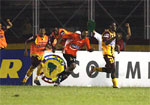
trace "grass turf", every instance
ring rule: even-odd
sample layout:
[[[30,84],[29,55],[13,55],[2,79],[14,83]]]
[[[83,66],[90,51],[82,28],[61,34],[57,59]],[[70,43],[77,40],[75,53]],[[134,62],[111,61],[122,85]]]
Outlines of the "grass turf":
[[[126,87],[118,89],[114,89],[110,87],[55,87],[41,86],[43,87],[37,86],[0,86],[0,105],[150,105],[150,88],[146,88],[130,87],[132,88]]]

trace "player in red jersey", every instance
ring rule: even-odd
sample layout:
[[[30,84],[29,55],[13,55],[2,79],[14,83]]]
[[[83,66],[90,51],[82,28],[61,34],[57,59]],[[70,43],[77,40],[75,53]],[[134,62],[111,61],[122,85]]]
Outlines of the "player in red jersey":
[[[90,45],[90,42],[88,36],[87,38],[87,34],[83,33],[85,34],[80,34],[82,35],[75,33],[71,34],[73,35],[70,34],[62,36],[63,39],[72,39],[72,41],[71,41],[67,44],[63,50],[63,55],[67,62],[67,67],[64,72],[60,73],[58,76],[58,78],[56,82],[55,86],[59,85],[60,83],[61,82],[67,78],[73,71],[75,69],[76,65],[75,60],[76,62],[77,51],[79,51],[82,47],[86,46],[89,52],[92,52],[93,50]],[[80,35],[81,37],[82,38],[77,37]]]
[[[54,28],[53,33],[52,31],[52,36],[56,37],[54,38],[57,39],[57,44],[65,45],[66,43],[66,41],[67,39],[62,39],[62,35],[63,36],[66,34],[72,34],[74,33],[66,30],[67,29],[61,28]],[[57,47],[57,46],[58,45],[54,46]],[[68,41],[69,41],[70,40],[68,40]]]

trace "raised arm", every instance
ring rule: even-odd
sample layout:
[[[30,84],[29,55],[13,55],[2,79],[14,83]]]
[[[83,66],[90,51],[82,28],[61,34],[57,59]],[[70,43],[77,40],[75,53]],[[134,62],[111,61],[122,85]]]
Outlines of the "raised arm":
[[[86,46],[87,48],[89,52],[95,51],[91,48],[90,42],[88,37],[85,38]]]
[[[93,33],[93,37],[97,39],[99,41],[101,41],[101,36],[103,36],[94,30]]]
[[[127,28],[127,32],[126,39],[129,40],[131,36],[131,29],[129,23],[126,23],[125,25]]]
[[[7,21],[7,24],[6,29],[10,29],[13,25],[11,21],[10,20],[10,19],[5,20]]]

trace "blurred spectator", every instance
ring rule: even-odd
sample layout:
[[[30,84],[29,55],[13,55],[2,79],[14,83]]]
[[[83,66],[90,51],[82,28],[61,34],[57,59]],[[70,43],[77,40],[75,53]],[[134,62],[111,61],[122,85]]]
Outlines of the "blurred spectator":
[[[20,34],[24,35],[28,35],[31,34],[33,29],[29,18],[27,17],[26,16],[22,22],[22,26],[21,24],[20,29],[22,33]]]
[[[120,47],[120,51],[125,51],[126,49],[127,41],[130,39],[131,35],[131,29],[129,23],[126,23],[125,26],[127,30],[127,34],[125,31],[125,35],[123,32],[117,32],[118,38],[117,43]]]

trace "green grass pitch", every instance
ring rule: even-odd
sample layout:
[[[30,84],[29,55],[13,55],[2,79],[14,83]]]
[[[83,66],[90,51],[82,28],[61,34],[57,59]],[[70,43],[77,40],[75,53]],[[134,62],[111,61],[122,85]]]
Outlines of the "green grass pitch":
[[[109,87],[62,87],[64,86],[58,87],[38,86],[0,86],[0,105],[150,105],[150,88],[130,87],[126,87],[118,89],[116,89]]]

